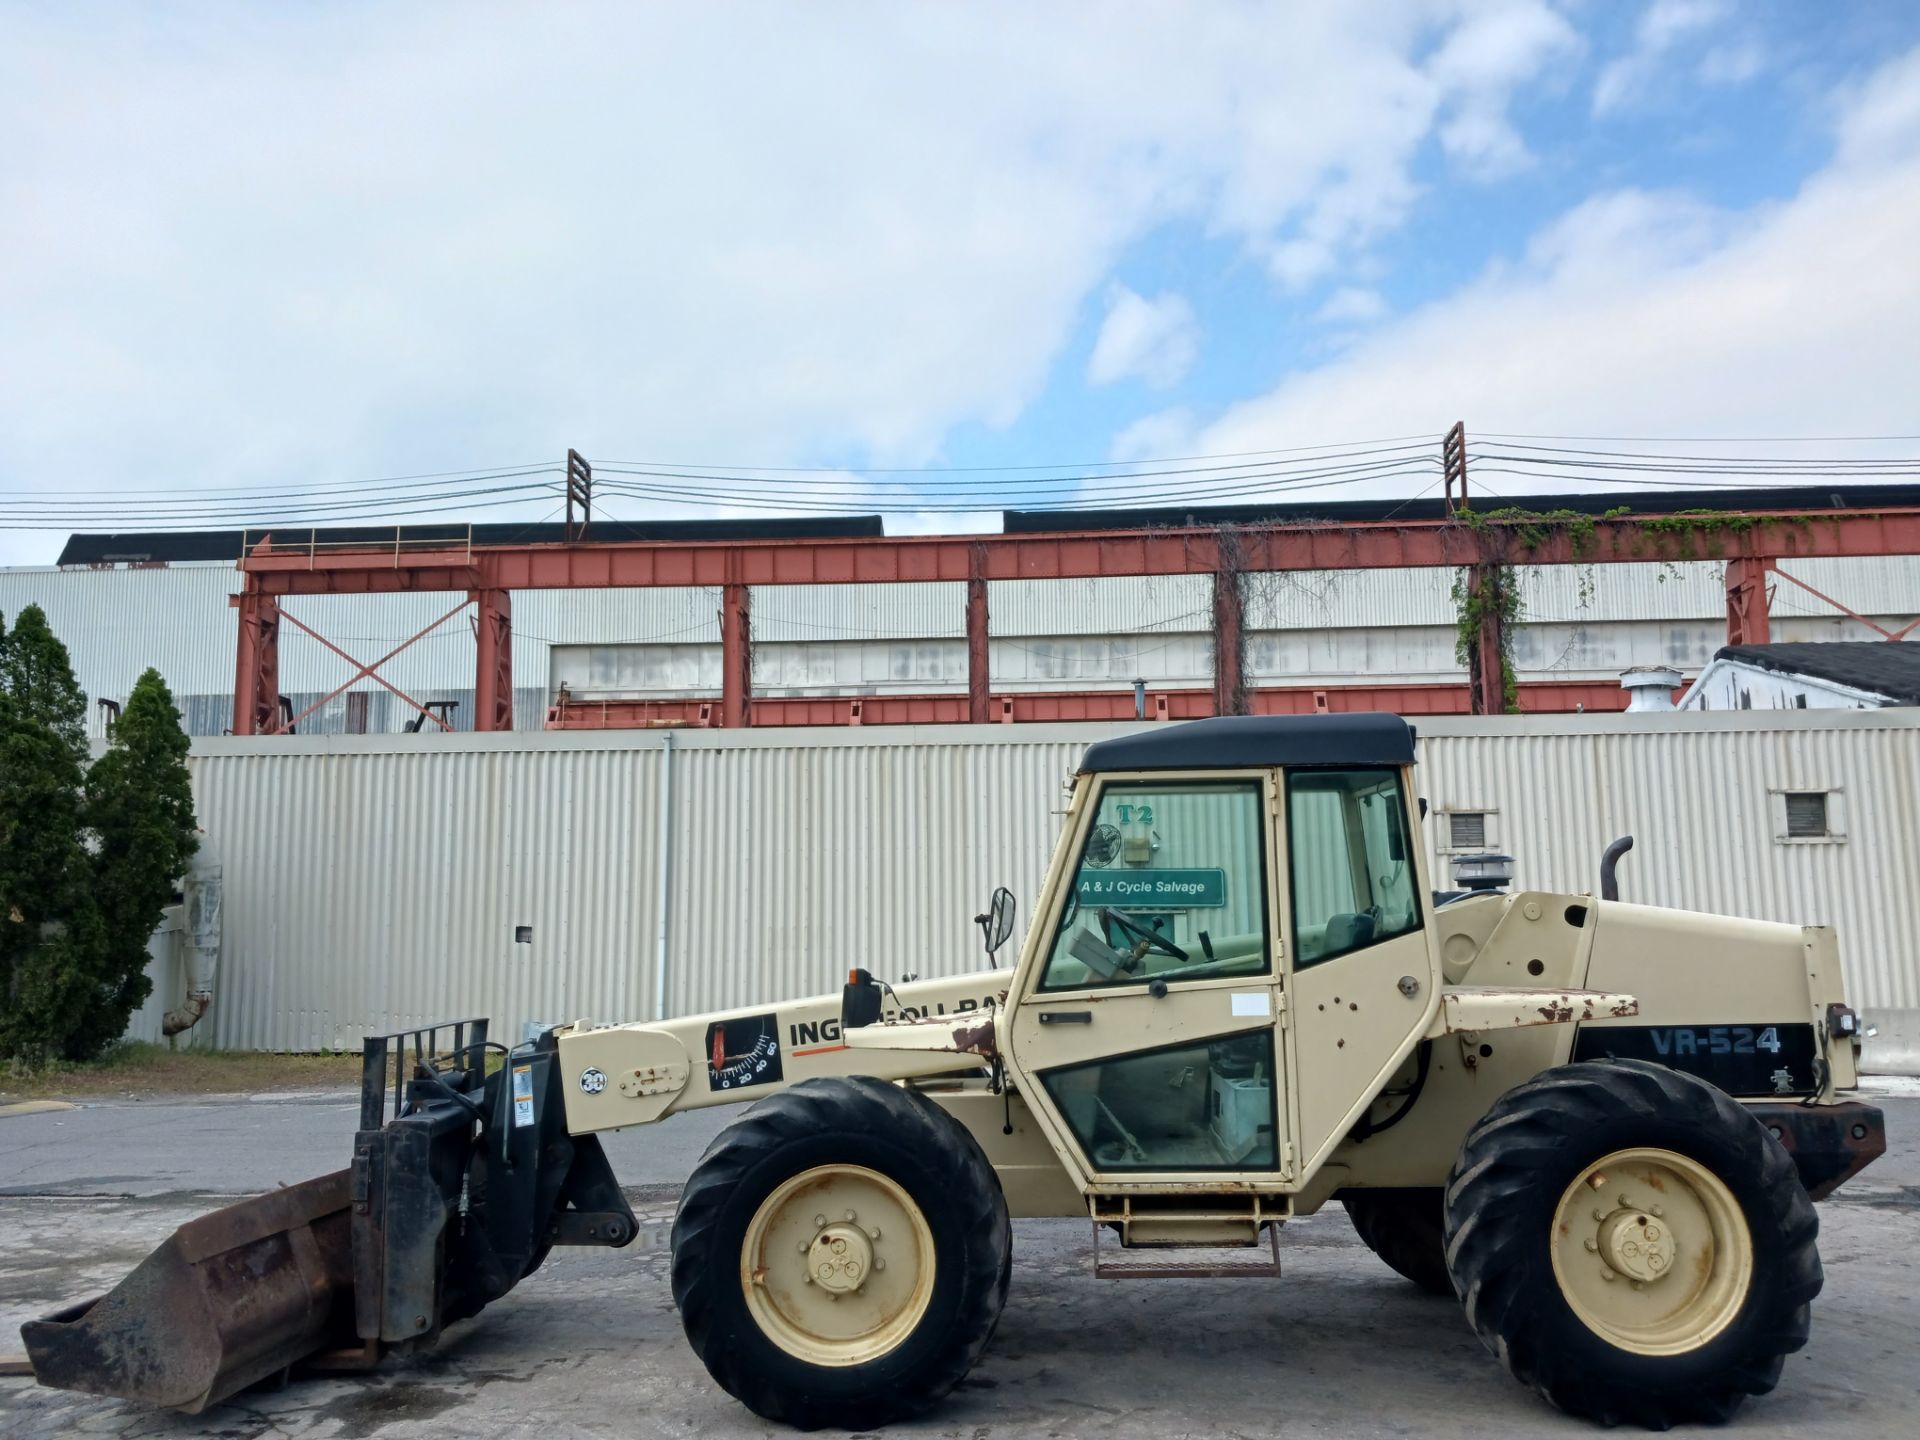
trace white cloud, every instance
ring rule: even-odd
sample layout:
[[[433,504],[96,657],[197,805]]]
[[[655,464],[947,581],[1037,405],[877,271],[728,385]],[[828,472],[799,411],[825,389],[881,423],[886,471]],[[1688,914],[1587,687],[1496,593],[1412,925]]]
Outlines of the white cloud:
[[[1584,42],[1559,12],[1532,0],[1517,1],[1478,9],[1440,46],[1430,64],[1430,72],[1457,96],[1453,114],[1440,126],[1441,148],[1475,179],[1500,180],[1529,166],[1534,159],[1506,114],[1507,98],[1521,82],[1582,53]]]
[[[1463,168],[1509,163],[1500,117],[1550,49],[1542,6],[1515,5],[1507,36],[1450,0],[1385,0],[1366,7],[1106,6],[207,6],[189,10],[10,8],[0,24],[0,469],[0,487],[328,480],[558,455],[570,443],[594,457],[911,462],[933,456],[957,425],[1007,426],[1041,393],[1088,297],[1100,293],[1122,252],[1158,226],[1185,220],[1242,248],[1284,284],[1309,284],[1403,221],[1416,190],[1411,170],[1436,133]],[[47,554],[45,546],[0,535],[0,558]]]
[[[1593,96],[1593,112],[1598,115],[1610,113],[1641,97],[1655,77],[1662,59],[1675,48],[1721,24],[1732,11],[1731,0],[1651,0],[1635,27],[1634,44],[1628,53],[1605,66],[1597,79]],[[1716,47],[1721,67],[1732,61],[1737,47]]]
[[[1149,301],[1125,286],[1117,285],[1110,290],[1108,312],[1092,350],[1087,370],[1088,383],[1102,385],[1137,376],[1153,388],[1168,388],[1184,377],[1198,354],[1199,328],[1191,306],[1184,297],[1170,291]]]
[[[1113,440],[1108,454],[1113,461],[1135,461],[1178,454],[1194,433],[1197,418],[1189,407],[1175,407],[1142,417],[1126,426]]]
[[[1835,108],[1836,157],[1787,201],[1738,214],[1715,210],[1681,194],[1616,191],[1594,196],[1541,231],[1520,261],[1495,266],[1454,296],[1412,311],[1368,333],[1325,364],[1299,374],[1186,434],[1156,437],[1186,453],[1218,453],[1390,434],[1439,432],[1457,417],[1477,432],[1618,435],[1879,435],[1911,411],[1910,378],[1920,366],[1920,225],[1920,51],[1916,49],[1841,97]],[[1513,492],[1541,491],[1542,483],[1500,477],[1486,466],[1481,480]]]
[[[1652,0],[1637,25],[1637,35],[1641,45],[1654,49],[1664,49],[1691,35],[1709,28],[1723,20],[1732,10],[1731,0]]]
[[[1701,59],[1697,72],[1704,84],[1729,86],[1743,84],[1761,73],[1767,62],[1766,48],[1754,37],[1743,37],[1727,43],[1709,48]]]
[[[1338,289],[1330,295],[1315,314],[1314,319],[1324,322],[1366,323],[1381,319],[1388,311],[1387,302],[1376,290],[1349,286]]]

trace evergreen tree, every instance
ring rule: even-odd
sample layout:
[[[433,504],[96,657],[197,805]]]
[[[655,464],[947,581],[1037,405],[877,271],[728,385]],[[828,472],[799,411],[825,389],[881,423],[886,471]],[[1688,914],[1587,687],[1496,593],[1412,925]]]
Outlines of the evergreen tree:
[[[68,651],[49,626],[42,608],[31,604],[17,613],[12,631],[0,646],[0,690],[5,690],[26,716],[48,727],[64,747],[76,769],[85,770],[89,753],[86,732],[86,698],[74,676]]]
[[[0,628],[0,1053],[36,1061],[68,1051],[68,1040],[82,1013],[104,933],[92,897],[90,866],[84,839],[83,769],[84,733],[73,743],[85,702],[66,665],[66,653],[35,606],[21,613],[11,634]]]
[[[152,989],[147,975],[148,941],[198,845],[187,764],[189,742],[168,688],[158,672],[150,668],[139,678],[113,730],[110,749],[94,763],[87,779],[88,818],[97,841],[92,859],[93,894],[103,926],[103,952],[92,974],[86,1003],[65,1046],[71,1058],[90,1057],[115,1041]]]
[[[132,1013],[150,994],[147,945],[197,844],[186,761],[189,744],[163,678],[150,668],[137,683],[113,733],[110,750],[88,769],[85,696],[73,677],[68,654],[36,605],[18,613],[10,631],[0,618],[0,1054],[39,1063],[53,1056],[90,1059],[120,1038]]]

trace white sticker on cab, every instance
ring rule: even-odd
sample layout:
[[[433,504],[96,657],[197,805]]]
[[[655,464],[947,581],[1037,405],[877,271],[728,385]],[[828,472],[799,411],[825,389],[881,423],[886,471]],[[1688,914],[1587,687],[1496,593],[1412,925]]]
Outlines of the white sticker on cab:
[[[1231,992],[1231,1013],[1233,1017],[1268,1017],[1271,1013],[1271,1005],[1269,993],[1263,990],[1252,992]]]

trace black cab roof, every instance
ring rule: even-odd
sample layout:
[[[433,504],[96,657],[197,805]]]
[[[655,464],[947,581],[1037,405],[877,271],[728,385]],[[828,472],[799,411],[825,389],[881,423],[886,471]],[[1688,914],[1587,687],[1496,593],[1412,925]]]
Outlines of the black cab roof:
[[[1367,712],[1313,715],[1221,717],[1161,726],[1093,744],[1086,750],[1080,768],[1083,773],[1150,770],[1357,765],[1399,766],[1414,763],[1414,729],[1403,718],[1391,714]]]

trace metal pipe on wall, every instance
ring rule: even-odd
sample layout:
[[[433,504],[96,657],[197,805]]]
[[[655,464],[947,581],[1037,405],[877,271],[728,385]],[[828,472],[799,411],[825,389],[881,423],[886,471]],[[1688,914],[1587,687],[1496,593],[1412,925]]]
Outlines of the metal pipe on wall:
[[[199,847],[182,882],[184,919],[182,944],[186,957],[186,983],[183,1004],[165,1011],[161,1027],[163,1036],[172,1037],[192,1028],[204,1017],[213,1002],[222,931],[223,869],[219,854],[204,829],[198,833]]]
[[[658,917],[655,964],[655,988],[652,1019],[665,1020],[667,1013],[668,975],[670,941],[673,825],[673,769],[674,737],[670,730],[663,735],[661,793],[657,865],[657,905]]]

